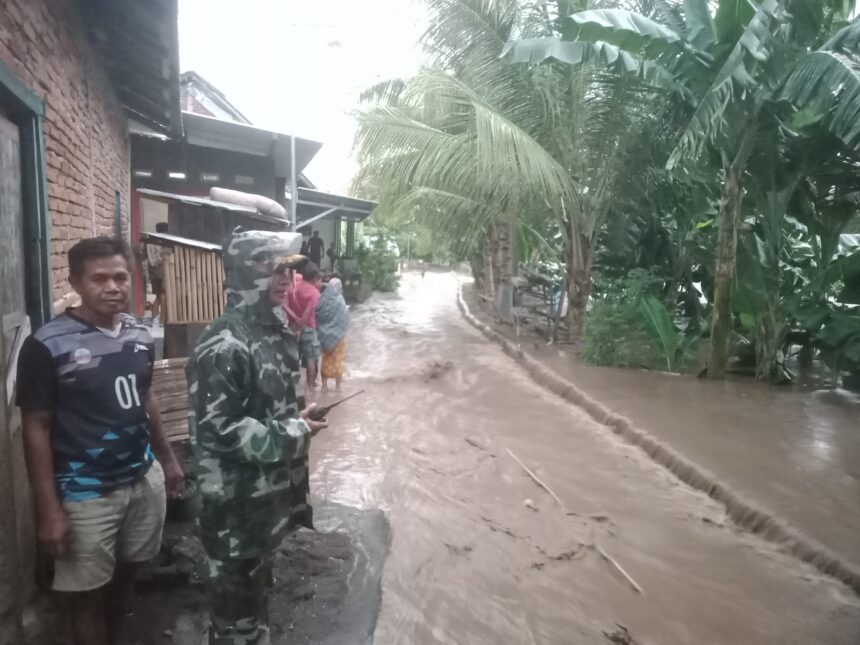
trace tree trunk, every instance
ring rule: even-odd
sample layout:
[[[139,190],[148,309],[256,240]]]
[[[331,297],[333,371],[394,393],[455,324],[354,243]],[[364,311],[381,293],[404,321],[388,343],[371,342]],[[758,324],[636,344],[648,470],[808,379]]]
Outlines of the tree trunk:
[[[512,281],[514,265],[513,247],[514,243],[513,234],[513,225],[509,223],[503,223],[498,226],[499,250],[499,261],[500,279],[497,291],[497,297],[496,301],[497,311],[502,320],[513,323],[513,285]]]
[[[494,303],[496,294],[496,262],[495,260],[497,243],[495,236],[495,228],[492,223],[488,223],[485,234],[485,238],[483,251],[484,263],[484,277],[485,295]]]
[[[780,309],[778,299],[774,302],[768,302],[756,317],[756,378],[776,384],[782,384],[788,381],[788,377],[783,364],[783,348],[786,341],[787,329],[785,321],[785,316]]]
[[[719,225],[714,276],[714,299],[711,329],[711,337],[707,376],[711,379],[724,379],[729,353],[729,346],[733,327],[732,322],[732,295],[735,277],[737,242],[737,235],[742,201],[741,180],[741,173],[734,165],[727,165],[720,203]]]
[[[587,306],[592,290],[592,255],[591,240],[588,236],[578,233],[572,223],[569,223],[564,237],[565,247],[564,251],[566,263],[568,308],[567,317],[567,324],[568,340],[582,340],[585,328]],[[574,236],[578,236],[578,245],[574,244]]]
[[[485,270],[483,248],[472,251],[469,257],[469,264],[474,283],[474,286],[478,294],[485,292]]]

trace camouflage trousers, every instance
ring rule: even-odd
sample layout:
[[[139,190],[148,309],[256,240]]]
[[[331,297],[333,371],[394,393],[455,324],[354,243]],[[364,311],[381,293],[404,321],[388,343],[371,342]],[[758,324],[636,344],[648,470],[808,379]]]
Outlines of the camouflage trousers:
[[[269,645],[269,597],[272,580],[272,570],[271,555],[266,557],[222,560],[207,558],[208,574],[206,585],[210,609],[209,645]]]

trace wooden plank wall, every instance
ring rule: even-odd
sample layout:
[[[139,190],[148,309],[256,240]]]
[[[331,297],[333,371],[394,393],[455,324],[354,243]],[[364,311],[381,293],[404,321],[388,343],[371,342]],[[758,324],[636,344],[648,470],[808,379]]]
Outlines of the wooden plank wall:
[[[165,324],[207,323],[217,318],[223,313],[226,302],[223,286],[223,266],[220,254],[178,245],[164,251],[165,286],[165,312],[163,316]]]
[[[185,358],[156,361],[153,373],[153,390],[159,404],[164,430],[170,442],[182,441],[188,439],[188,390],[186,381],[185,368],[188,362]]]

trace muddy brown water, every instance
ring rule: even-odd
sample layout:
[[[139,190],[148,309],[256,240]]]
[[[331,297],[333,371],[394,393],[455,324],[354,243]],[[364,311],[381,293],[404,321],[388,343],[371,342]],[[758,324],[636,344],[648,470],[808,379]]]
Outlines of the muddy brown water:
[[[570,353],[542,343],[538,346],[529,345],[528,351],[583,391],[711,472],[755,506],[768,510],[860,570],[860,395],[843,390],[830,390],[817,387],[775,387],[743,377],[717,383],[685,376],[646,371],[593,367],[572,359]]]
[[[374,642],[380,645],[453,643],[492,644],[609,643],[603,635],[623,623],[639,642],[658,644],[860,643],[860,600],[847,587],[727,521],[724,507],[684,484],[574,406],[564,402],[533,383],[517,365],[464,321],[456,307],[456,276],[428,273],[425,278],[407,274],[398,296],[377,296],[355,310],[348,344],[346,392],[366,388],[367,394],[331,413],[331,428],[316,438],[313,448],[313,494],[346,504],[386,510],[393,538],[383,574],[383,600]],[[517,457],[560,498],[562,506],[533,482],[508,451]],[[615,560],[644,591],[641,595],[600,552]]]

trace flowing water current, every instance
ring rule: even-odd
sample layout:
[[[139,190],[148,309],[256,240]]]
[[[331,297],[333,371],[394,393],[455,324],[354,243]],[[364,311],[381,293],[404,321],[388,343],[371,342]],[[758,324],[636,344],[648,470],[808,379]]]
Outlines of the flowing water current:
[[[376,645],[485,644],[601,644],[623,624],[638,643],[660,645],[687,644],[860,644],[860,600],[847,587],[730,523],[721,505],[687,486],[579,409],[538,387],[515,363],[464,321],[456,305],[457,276],[406,274],[398,295],[377,296],[354,309],[348,342],[346,394],[365,388],[366,394],[331,413],[331,427],[316,438],[312,451],[312,494],[339,503],[385,510],[391,525],[392,540],[383,575],[383,600],[375,637]]]

